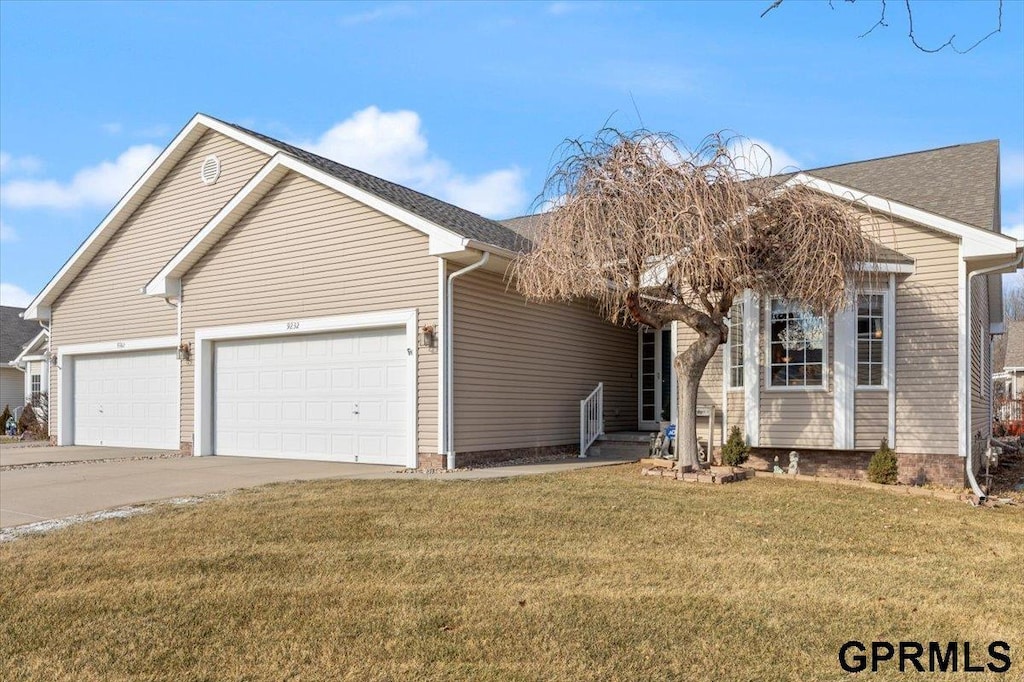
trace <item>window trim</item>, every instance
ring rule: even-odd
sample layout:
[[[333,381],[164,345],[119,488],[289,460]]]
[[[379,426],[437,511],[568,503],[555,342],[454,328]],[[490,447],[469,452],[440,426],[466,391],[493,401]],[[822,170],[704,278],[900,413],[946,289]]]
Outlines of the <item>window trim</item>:
[[[732,385],[732,373],[734,368],[732,362],[733,336],[731,332],[733,323],[729,322],[729,332],[725,349],[724,359],[725,373],[725,384],[728,392],[735,393],[743,392],[745,389],[746,377],[745,370],[742,375],[744,383],[737,386]],[[743,353],[743,365],[739,368],[744,369],[747,363],[746,342],[746,320],[748,313],[745,297],[742,295],[734,299],[729,315],[730,318],[733,310],[738,305],[743,307],[743,312],[739,321],[739,327],[744,337],[741,346]]]
[[[895,319],[890,310],[892,298],[888,289],[874,287],[865,289],[856,289],[856,298],[865,295],[881,295],[883,299],[882,307],[883,339],[882,385],[861,385],[858,380],[859,372],[859,360],[855,359],[853,370],[854,392],[875,392],[888,391],[891,379],[892,361],[889,345],[888,335],[896,330],[885,330],[891,319],[895,328]],[[859,340],[857,336],[858,302],[854,301],[854,322],[853,339],[856,359],[856,345]]]
[[[765,360],[763,373],[764,383],[763,392],[830,393],[831,375],[829,347],[832,338],[831,327],[833,322],[830,315],[822,315],[824,334],[822,353],[822,381],[820,385],[789,386],[778,386],[772,384],[771,375],[771,316],[772,302],[777,300],[784,301],[792,300],[784,296],[768,296],[763,299],[764,303],[762,317],[765,332],[762,347]]]

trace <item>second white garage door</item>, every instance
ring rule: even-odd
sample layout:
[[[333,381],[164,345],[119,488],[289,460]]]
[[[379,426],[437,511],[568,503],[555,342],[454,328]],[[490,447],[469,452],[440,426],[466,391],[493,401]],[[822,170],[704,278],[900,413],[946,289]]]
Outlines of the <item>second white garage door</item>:
[[[222,341],[214,344],[213,453],[225,455],[315,459],[401,465],[406,464],[410,434],[407,427],[409,410],[407,369],[409,358],[404,327],[310,335]]]

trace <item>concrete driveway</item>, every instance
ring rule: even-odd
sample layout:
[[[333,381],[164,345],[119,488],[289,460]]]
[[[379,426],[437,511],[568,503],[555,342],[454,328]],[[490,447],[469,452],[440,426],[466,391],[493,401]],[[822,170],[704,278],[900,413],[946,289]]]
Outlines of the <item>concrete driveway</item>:
[[[276,482],[330,478],[379,478],[397,472],[400,468],[376,465],[228,457],[178,457],[164,451],[74,446],[70,447],[0,448],[0,528],[4,528],[140,503],[179,497],[200,495]]]
[[[340,479],[484,479],[556,472],[636,461],[632,457],[606,456],[495,467],[434,474],[401,472],[402,468],[390,466],[294,460],[231,457],[183,457],[167,451],[122,448],[70,446],[66,447],[0,447],[0,529],[149,502],[200,495],[279,482],[335,478]]]

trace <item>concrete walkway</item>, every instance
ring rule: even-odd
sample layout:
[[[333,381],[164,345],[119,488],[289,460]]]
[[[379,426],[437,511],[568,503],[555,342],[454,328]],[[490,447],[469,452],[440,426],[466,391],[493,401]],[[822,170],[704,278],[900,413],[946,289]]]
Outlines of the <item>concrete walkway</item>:
[[[26,466],[44,464],[65,464],[79,462],[134,459],[152,459],[176,455],[174,451],[127,448],[118,448],[94,446],[76,446],[58,447],[46,446],[22,447],[2,445],[0,449],[0,468]]]
[[[401,473],[402,469],[389,466],[311,461],[230,457],[166,457],[166,452],[134,449],[69,447],[65,448],[32,448],[35,452],[0,452],[0,529],[120,507],[181,497],[196,496],[278,482],[323,479],[429,479],[436,480],[485,479],[554,472],[619,463],[632,460],[611,458],[560,461],[433,474]]]

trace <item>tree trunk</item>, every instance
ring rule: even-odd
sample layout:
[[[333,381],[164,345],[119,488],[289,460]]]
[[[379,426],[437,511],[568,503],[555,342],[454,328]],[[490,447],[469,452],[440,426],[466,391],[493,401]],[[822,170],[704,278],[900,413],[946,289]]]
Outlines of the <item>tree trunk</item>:
[[[673,361],[673,366],[677,376],[679,414],[676,434],[677,466],[682,472],[699,468],[699,447],[697,437],[697,418],[696,414],[699,384],[708,363],[723,340],[722,335],[716,328],[705,331],[698,331],[698,338],[683,351],[677,354]],[[708,442],[708,456],[709,462],[712,443]]]

